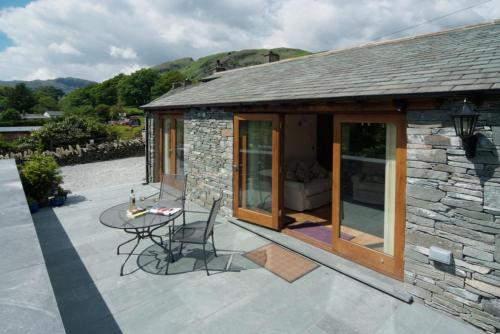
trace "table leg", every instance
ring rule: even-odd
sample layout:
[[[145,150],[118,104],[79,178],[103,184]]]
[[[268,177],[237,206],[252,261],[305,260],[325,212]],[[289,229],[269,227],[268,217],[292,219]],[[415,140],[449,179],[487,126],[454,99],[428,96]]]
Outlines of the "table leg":
[[[134,252],[138,245],[141,239],[140,235],[138,233],[134,239],[130,239],[132,240],[136,239],[137,241],[131,252],[128,255],[126,259],[122,265],[121,267],[120,276],[121,276],[125,275],[123,273],[124,267],[127,262],[131,256]]]
[[[138,235],[136,234],[134,237],[124,242],[119,245],[118,244],[117,251],[117,255],[121,255],[125,253],[120,253],[120,247],[121,247],[126,244],[127,244],[132,241],[138,239]]]

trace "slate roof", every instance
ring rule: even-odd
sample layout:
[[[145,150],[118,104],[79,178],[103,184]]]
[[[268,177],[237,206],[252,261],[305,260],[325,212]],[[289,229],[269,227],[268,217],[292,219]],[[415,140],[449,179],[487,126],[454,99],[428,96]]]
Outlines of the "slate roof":
[[[218,105],[233,105],[282,101],[386,95],[400,95],[430,93],[443,93],[467,91],[500,89],[500,20],[494,22],[458,28],[441,32],[384,42],[372,43],[353,48],[330,51],[282,61],[216,73],[205,82],[170,92],[144,106],[144,109]]]

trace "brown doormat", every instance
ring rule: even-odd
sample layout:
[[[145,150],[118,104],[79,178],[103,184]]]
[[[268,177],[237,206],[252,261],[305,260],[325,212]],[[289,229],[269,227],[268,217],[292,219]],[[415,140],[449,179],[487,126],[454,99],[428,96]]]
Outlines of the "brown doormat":
[[[243,255],[253,262],[265,268],[271,272],[291,283],[305,275],[318,267],[318,264],[282,247],[275,244],[269,244],[243,254]]]

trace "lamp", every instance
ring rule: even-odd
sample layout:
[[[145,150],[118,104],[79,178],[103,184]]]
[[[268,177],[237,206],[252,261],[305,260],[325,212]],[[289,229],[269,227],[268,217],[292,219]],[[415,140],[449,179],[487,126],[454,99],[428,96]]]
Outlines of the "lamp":
[[[479,115],[474,112],[472,104],[465,99],[464,100],[462,110],[458,113],[452,116],[454,126],[457,136],[461,138],[466,155],[467,158],[474,158],[476,151],[477,139],[478,139],[474,132]]]

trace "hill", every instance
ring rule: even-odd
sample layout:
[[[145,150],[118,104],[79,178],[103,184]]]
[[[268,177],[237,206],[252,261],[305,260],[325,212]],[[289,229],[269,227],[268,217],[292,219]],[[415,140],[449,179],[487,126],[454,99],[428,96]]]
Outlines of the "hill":
[[[63,90],[66,94],[76,89],[84,87],[95,83],[95,82],[83,79],[68,77],[64,78],[60,78],[45,80],[21,81],[22,80],[4,81],[0,81],[0,86],[7,86],[12,87],[19,83],[25,83],[28,88],[35,89],[45,86],[52,86]]]
[[[220,60],[227,70],[232,69],[261,64],[267,62],[265,55],[270,51],[267,49],[247,49],[243,50],[219,53],[207,56],[194,60],[191,58],[183,58],[167,62],[157,65],[151,68],[165,72],[173,70],[178,70],[187,77],[196,80],[211,75],[215,68],[217,60]],[[276,48],[271,50],[280,56],[280,60],[312,54],[306,50],[287,48]]]

